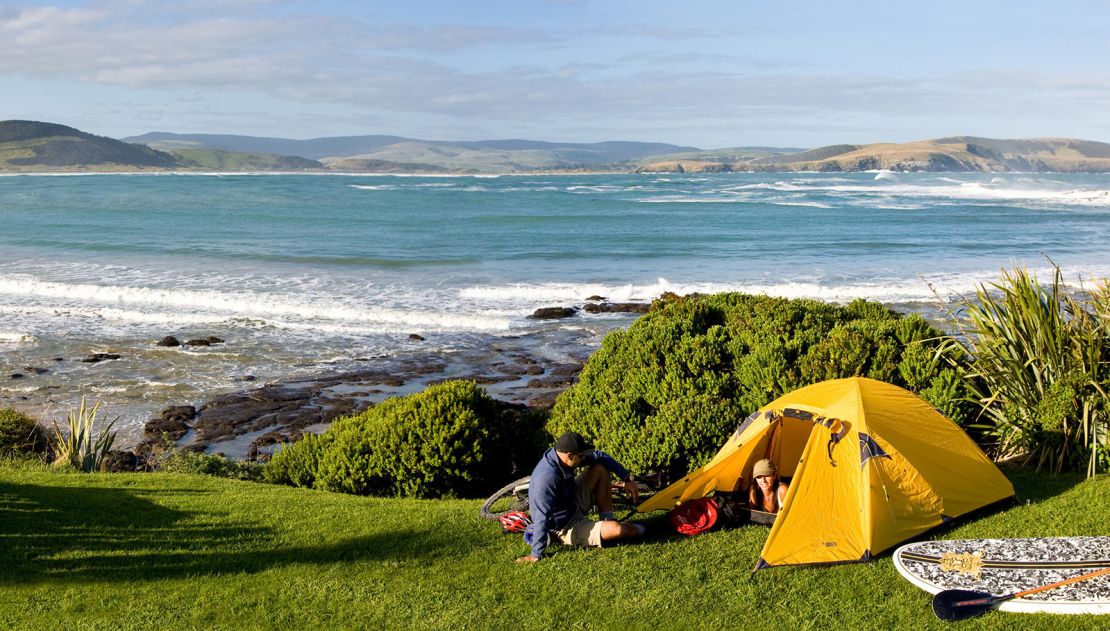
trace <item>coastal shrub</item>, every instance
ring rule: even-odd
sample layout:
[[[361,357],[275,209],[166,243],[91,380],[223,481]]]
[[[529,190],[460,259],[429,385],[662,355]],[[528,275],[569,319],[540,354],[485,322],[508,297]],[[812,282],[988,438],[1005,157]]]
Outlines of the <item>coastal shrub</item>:
[[[275,452],[269,461],[262,467],[265,480],[273,484],[284,484],[303,487],[314,487],[321,456],[334,437],[334,433],[325,432],[324,434],[304,434],[303,438],[293,445],[285,447]]]
[[[0,413],[0,455],[13,455],[29,453],[41,454],[46,452],[48,447],[48,436],[44,428],[33,418],[12,408],[1,408]]]
[[[998,457],[1021,456],[1028,462],[1057,471],[1086,468],[1089,477],[1108,466],[1107,436],[1110,431],[1110,304],[1110,288],[1105,283],[1086,295],[1068,292],[1060,269],[1056,266],[1051,283],[1042,283],[1025,269],[1003,270],[1000,282],[980,285],[973,296],[962,299],[952,313],[958,335],[948,339],[949,346],[965,349],[973,356],[966,382],[981,407],[981,423],[986,434],[995,438],[994,454]]]
[[[428,498],[457,496],[476,497],[492,491],[507,480],[531,470],[548,440],[542,429],[542,419],[520,407],[496,402],[472,381],[448,381],[404,397],[390,398],[358,415],[339,419],[325,432],[281,449],[266,466],[266,478],[271,481],[355,494]]]
[[[558,397],[548,428],[553,436],[568,430],[578,431],[636,471],[658,470],[677,475],[706,462],[744,418],[762,406],[789,391],[827,379],[863,376],[894,383],[920,395],[958,423],[968,422],[974,408],[964,400],[968,392],[958,370],[964,354],[961,348],[949,347],[938,354],[942,333],[917,314],[901,315],[875,302],[860,300],[842,306],[810,300],[797,300],[731,293],[662,298],[627,330],[611,332],[581,372],[578,382]]]
[[[67,417],[67,425],[64,430],[55,422],[52,435],[49,441],[55,467],[62,468],[68,467],[81,472],[91,472],[100,471],[105,457],[111,449],[116,435],[111,429],[116,420],[110,421],[96,434],[95,426],[101,403],[98,403],[89,409],[83,397],[78,408],[70,411]]]
[[[256,464],[230,458],[217,454],[193,451],[176,447],[169,435],[164,433],[163,440],[166,449],[157,456],[157,467],[160,472],[197,474],[243,480],[258,480],[262,478],[261,466]]]

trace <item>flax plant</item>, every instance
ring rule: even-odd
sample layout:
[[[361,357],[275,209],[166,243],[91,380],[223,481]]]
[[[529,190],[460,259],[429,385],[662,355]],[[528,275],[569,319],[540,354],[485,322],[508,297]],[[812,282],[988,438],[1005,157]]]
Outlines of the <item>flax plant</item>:
[[[973,298],[963,298],[952,313],[957,331],[973,360],[965,377],[981,408],[979,428],[997,440],[996,457],[1003,458],[1018,456],[1057,472],[1086,461],[1087,475],[1093,476],[1106,455],[1109,400],[1107,393],[1110,344],[1106,306],[1110,305],[1110,291],[1093,292],[1088,300],[1080,300],[1066,290],[1059,267],[1055,267],[1052,283],[1042,284],[1025,269],[1003,270],[1001,282],[978,286]],[[962,343],[954,336],[948,340],[949,346]]]
[[[54,466],[59,467],[68,465],[79,471],[88,472],[99,471],[105,457],[114,443],[116,433],[110,431],[117,419],[113,419],[96,435],[93,430],[101,402],[89,408],[83,396],[78,410],[71,410],[67,417],[67,433],[54,422],[54,434],[51,440],[51,446],[54,456]]]

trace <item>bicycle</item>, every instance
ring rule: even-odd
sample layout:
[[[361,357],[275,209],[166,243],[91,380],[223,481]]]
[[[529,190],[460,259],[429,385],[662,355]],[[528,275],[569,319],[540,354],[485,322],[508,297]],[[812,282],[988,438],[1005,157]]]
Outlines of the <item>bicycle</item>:
[[[480,508],[480,517],[489,520],[498,520],[501,516],[514,511],[528,512],[528,489],[531,476],[526,476],[510,483],[493,493]],[[647,474],[632,477],[632,481],[639,487],[638,503],[641,503],[656,492],[666,486],[663,474]],[[636,505],[632,503],[623,483],[614,483],[614,512],[627,510],[629,516],[635,509]]]

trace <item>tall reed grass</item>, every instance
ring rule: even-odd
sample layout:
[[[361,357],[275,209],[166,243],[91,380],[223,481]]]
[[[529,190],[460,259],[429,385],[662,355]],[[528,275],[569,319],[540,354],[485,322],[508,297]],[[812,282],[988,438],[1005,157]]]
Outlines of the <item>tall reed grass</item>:
[[[1106,468],[1110,457],[1106,444],[1110,417],[1110,329],[1110,286],[1104,284],[1089,293],[1069,291],[1057,266],[1051,282],[1043,283],[1025,269],[1003,270],[1000,282],[980,285],[972,297],[963,297],[952,313],[957,335],[946,340],[948,345],[962,344],[971,355],[971,367],[964,375],[981,408],[977,427],[996,440],[995,457],[1004,458],[1017,456],[1056,472],[1086,467],[1088,477]]]

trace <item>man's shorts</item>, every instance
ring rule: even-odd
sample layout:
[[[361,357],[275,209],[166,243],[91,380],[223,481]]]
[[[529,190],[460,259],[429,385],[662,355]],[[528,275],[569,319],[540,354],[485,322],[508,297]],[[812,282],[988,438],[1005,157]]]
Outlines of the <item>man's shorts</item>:
[[[594,499],[590,489],[585,482],[585,472],[576,476],[575,480],[576,500],[578,507],[576,514],[567,527],[560,530],[554,531],[555,536],[565,545],[581,547],[590,546],[600,547],[602,543],[601,533],[602,523],[588,519],[585,515],[591,511],[594,505]]]

